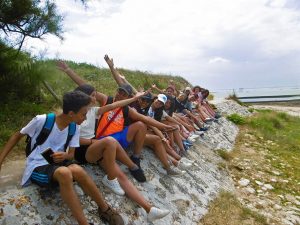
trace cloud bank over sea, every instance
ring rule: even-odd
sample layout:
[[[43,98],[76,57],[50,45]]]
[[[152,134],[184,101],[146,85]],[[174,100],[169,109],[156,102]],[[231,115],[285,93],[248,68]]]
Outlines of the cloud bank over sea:
[[[115,58],[116,66],[125,68],[164,73],[183,76],[193,84],[198,84],[212,89],[245,87],[300,86],[300,41],[300,2],[295,0],[240,0],[230,1],[212,0],[208,1],[200,0],[180,0],[176,1],[166,0],[162,1],[154,0],[148,0],[88,1],[86,8],[79,1],[63,0],[57,2],[59,9],[65,16],[65,40],[62,42],[51,36],[46,37],[44,41],[30,40],[26,41],[26,47],[36,53],[47,48],[46,57],[52,58],[54,57],[95,64],[102,67],[106,66],[103,57],[106,53]]]

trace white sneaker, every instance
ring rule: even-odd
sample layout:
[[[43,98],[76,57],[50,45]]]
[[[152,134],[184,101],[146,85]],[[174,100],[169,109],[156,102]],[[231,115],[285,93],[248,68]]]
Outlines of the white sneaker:
[[[190,160],[184,157],[183,156],[180,160],[180,161],[192,164],[195,162],[192,160]]]
[[[193,134],[192,133],[189,137],[193,139],[195,139],[199,138],[199,135]]]
[[[154,207],[151,207],[150,212],[149,212],[147,217],[148,219],[148,221],[152,222],[152,221],[163,218],[164,217],[170,213],[170,211],[169,210],[165,210]]]
[[[174,176],[175,177],[180,176],[186,173],[184,172],[186,171],[182,171],[178,168],[172,165],[168,170],[166,170],[168,175],[170,176]]]
[[[192,165],[192,163],[184,162],[186,161],[179,160],[178,163],[177,167],[182,170],[183,169],[184,170],[189,169]]]
[[[107,175],[105,175],[102,180],[102,183],[113,192],[118,195],[125,195],[125,193],[123,189],[121,187],[117,179],[118,178],[116,178],[112,180],[108,180],[108,179]]]
[[[188,137],[187,140],[193,143],[197,141],[193,138],[189,137]]]

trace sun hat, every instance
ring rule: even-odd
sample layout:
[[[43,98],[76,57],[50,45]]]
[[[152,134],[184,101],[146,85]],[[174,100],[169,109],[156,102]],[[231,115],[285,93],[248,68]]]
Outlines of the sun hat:
[[[159,94],[157,97],[158,100],[160,101],[164,104],[165,104],[167,100],[167,96],[163,94]]]

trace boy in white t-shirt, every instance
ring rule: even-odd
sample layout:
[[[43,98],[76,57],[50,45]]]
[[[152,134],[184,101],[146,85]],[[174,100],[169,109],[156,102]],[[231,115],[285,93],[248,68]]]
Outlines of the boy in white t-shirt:
[[[120,225],[124,224],[122,217],[106,203],[94,182],[81,166],[74,164],[70,161],[72,158],[74,149],[79,146],[79,125],[86,119],[86,115],[91,101],[91,97],[81,92],[76,91],[66,93],[63,98],[63,113],[56,116],[54,125],[50,133],[45,142],[39,145],[28,155],[25,169],[22,180],[22,186],[26,185],[32,182],[40,186],[51,187],[59,185],[61,197],[70,209],[73,215],[80,225],[89,225],[84,214],[79,200],[73,186],[73,180],[77,181],[86,193],[97,203],[98,207],[99,216],[111,224],[116,224]],[[39,115],[34,118],[23,128],[12,136],[2,150],[0,156],[0,169],[5,158],[22,137],[29,135],[32,141],[31,148],[43,127],[46,120],[46,115]],[[65,145],[68,134],[68,127],[72,122],[76,123],[76,131],[68,145],[69,151],[65,151]],[[45,160],[41,154],[46,148],[51,148],[54,153],[51,156],[54,162],[50,164]]]

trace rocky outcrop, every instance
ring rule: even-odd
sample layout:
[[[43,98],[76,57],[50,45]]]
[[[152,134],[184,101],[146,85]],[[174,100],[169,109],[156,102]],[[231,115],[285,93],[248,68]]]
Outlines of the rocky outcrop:
[[[244,107],[240,105],[236,102],[231,100],[225,100],[220,103],[216,104],[217,109],[224,115],[238,114],[242,116],[250,116],[251,114],[251,112],[249,112],[247,107]]]
[[[148,182],[142,184],[135,182],[125,167],[121,168],[126,172],[128,176],[146,198],[157,207],[170,209],[171,213],[163,219],[154,222],[153,224],[169,225],[170,224],[198,224],[199,219],[206,213],[209,202],[214,199],[218,192],[222,189],[229,190],[233,190],[233,183],[225,170],[218,166],[222,159],[212,149],[232,149],[238,130],[236,126],[223,117],[217,122],[213,122],[203,138],[200,138],[189,151],[189,158],[195,161],[193,167],[180,177],[173,177],[167,176],[161,164],[156,158],[150,149],[144,149],[141,165],[144,169]],[[0,195],[0,225],[36,224],[57,224],[61,225],[76,224],[69,211],[65,206],[60,197],[58,190],[54,190],[50,193],[32,185],[26,188],[22,188],[15,186],[3,191]],[[120,212],[124,219],[126,224],[138,225],[147,224],[145,211],[132,201],[126,197],[122,196],[117,196],[106,189],[100,182],[105,173],[96,166],[89,165],[85,167],[89,174],[91,175],[109,203]],[[96,224],[102,224],[97,214],[97,207],[95,203],[91,201],[89,197],[85,195],[80,187],[75,184],[76,189],[81,201],[86,215],[90,221]],[[227,107],[232,108],[227,102],[225,107],[222,103],[218,105],[223,111]]]

